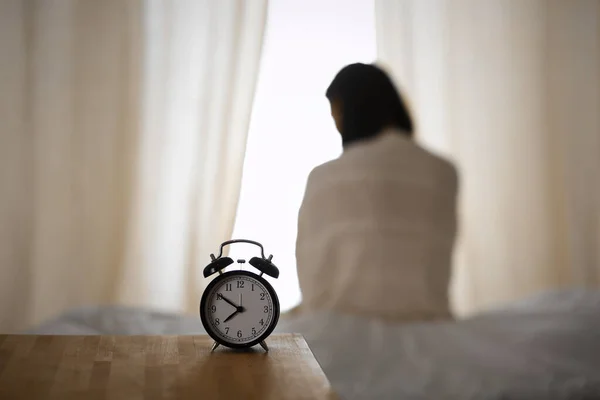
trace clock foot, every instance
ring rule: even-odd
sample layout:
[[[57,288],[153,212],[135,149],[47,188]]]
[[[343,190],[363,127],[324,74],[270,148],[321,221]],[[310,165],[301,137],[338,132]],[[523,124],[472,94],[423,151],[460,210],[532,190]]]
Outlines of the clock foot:
[[[213,347],[212,345],[211,352],[212,352],[218,348],[219,347],[219,343],[215,342],[214,341]]]
[[[265,341],[261,341],[260,344],[260,345],[267,353],[269,350],[269,349]]]

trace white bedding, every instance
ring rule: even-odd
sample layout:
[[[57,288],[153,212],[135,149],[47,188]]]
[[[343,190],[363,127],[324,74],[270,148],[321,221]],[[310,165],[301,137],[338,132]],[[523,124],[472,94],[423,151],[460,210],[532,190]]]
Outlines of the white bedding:
[[[436,323],[384,324],[377,321],[336,314],[318,314],[280,321],[277,332],[302,332],[331,382],[343,399],[561,399],[600,399],[600,292],[570,291],[540,296],[471,318],[456,322]],[[192,334],[204,332],[199,318],[187,317],[130,308],[92,307],[75,310],[29,331],[40,334]]]

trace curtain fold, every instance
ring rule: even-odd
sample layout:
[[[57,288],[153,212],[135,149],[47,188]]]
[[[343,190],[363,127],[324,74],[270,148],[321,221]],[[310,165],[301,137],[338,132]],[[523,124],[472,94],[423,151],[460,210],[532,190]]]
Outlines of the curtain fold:
[[[600,167],[600,3],[592,0],[552,1],[394,0],[376,0],[376,19],[379,62],[391,72],[411,102],[418,126],[418,140],[424,145],[452,159],[461,172],[460,236],[455,254],[455,267],[452,294],[456,312],[466,314],[547,289],[579,286],[597,287],[600,281],[600,182],[595,175]]]
[[[72,307],[91,304],[124,304],[195,313],[204,283],[201,271],[210,253],[231,234],[239,191],[246,138],[260,56],[268,1],[245,2],[240,0],[212,1],[31,1],[9,0],[0,3],[0,247],[0,329],[7,331],[21,329]]]
[[[119,288],[119,296],[126,304],[149,305],[175,311],[197,312],[199,298],[205,283],[201,271],[210,260],[208,255],[231,236],[240,188],[247,133],[259,64],[267,7],[267,2],[222,1],[218,2],[207,0],[195,2],[146,1],[146,38],[148,49],[145,59],[148,66],[143,80],[145,113],[137,182],[132,213],[134,221],[129,232],[125,266]]]

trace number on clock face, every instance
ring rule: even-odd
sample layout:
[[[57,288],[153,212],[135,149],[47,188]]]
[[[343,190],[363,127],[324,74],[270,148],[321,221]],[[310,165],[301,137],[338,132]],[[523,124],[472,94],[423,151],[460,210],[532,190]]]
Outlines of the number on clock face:
[[[225,278],[213,287],[207,297],[205,314],[211,331],[226,342],[242,344],[252,342],[264,334],[271,324],[274,317],[274,309],[273,300],[267,288],[259,280],[247,275],[232,275]]]

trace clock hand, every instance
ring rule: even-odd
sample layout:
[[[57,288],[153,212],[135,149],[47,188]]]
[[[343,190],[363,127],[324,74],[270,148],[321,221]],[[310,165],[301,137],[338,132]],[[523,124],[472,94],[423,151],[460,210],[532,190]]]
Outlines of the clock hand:
[[[237,309],[238,307],[235,303],[225,297],[226,296],[221,295],[222,299]]]
[[[223,322],[224,323],[228,321],[233,318],[233,317],[239,313],[239,311],[237,308],[236,311],[227,317]]]
[[[237,312],[242,313],[246,311],[242,304],[242,293],[239,293],[239,306],[236,306]]]

